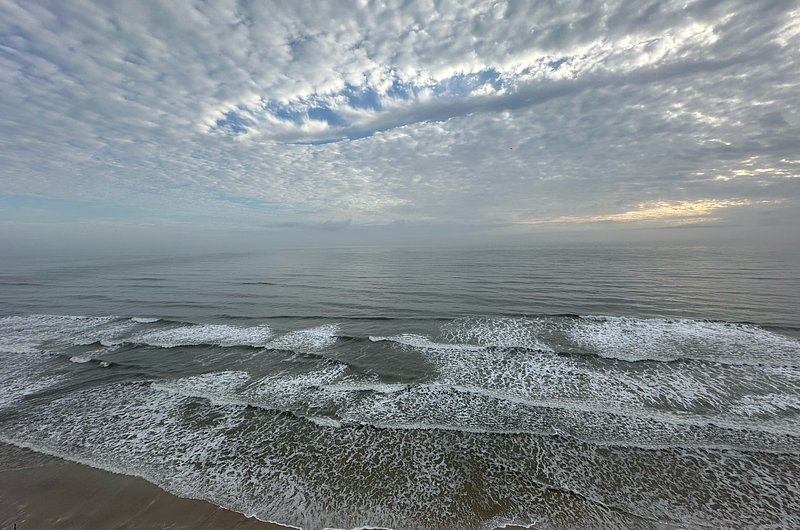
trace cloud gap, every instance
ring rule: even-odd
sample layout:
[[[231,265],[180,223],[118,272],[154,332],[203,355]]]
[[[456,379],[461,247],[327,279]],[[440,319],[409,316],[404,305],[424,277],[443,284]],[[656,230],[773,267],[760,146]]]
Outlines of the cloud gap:
[[[716,37],[711,27],[695,25],[670,35],[641,35],[614,43],[602,39],[563,55],[545,55],[505,64],[492,64],[477,68],[457,70],[441,79],[419,71],[412,78],[390,67],[362,74],[367,81],[362,85],[346,84],[341,88],[280,100],[264,95],[256,105],[238,105],[239,111],[215,111],[222,114],[207,131],[213,134],[241,136],[278,143],[319,144],[366,137],[376,133],[411,124],[445,120],[478,112],[511,110],[538,104],[560,95],[576,94],[587,88],[612,85],[621,82],[650,82],[673,76],[697,73],[737,63],[737,57],[699,61],[693,53],[677,53],[716,41]]]

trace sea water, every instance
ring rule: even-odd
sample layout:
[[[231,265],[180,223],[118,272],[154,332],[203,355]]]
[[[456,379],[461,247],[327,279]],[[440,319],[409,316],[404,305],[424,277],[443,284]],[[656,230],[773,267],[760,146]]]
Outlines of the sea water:
[[[544,529],[611,528],[800,528],[800,258],[796,250],[666,245],[637,246],[534,246],[523,248],[341,248],[159,256],[104,255],[38,258],[3,257],[0,275],[0,440],[99,468],[141,477],[180,496],[204,499],[251,516],[304,528],[487,529],[511,523]]]

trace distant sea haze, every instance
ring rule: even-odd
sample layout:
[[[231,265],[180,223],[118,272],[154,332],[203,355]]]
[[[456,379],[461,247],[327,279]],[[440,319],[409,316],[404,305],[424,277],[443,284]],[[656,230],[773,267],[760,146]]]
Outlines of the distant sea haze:
[[[544,529],[609,528],[795,528],[800,526],[800,258],[796,251],[667,244],[643,246],[545,246],[521,248],[346,248],[171,256],[78,256],[24,260],[3,256],[0,271],[0,441],[87,465],[145,479],[179,496],[202,499],[262,520],[305,528],[486,529],[512,524]]]

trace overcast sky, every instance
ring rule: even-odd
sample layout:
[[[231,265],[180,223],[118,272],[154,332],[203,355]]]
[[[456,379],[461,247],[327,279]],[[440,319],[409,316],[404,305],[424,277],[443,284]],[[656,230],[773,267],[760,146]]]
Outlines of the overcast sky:
[[[335,233],[374,227],[458,227],[519,233],[577,228],[620,228],[709,225],[792,227],[800,218],[800,3],[793,1],[387,1],[160,1],[0,0],[0,226],[7,232],[54,226],[224,227],[242,230]]]

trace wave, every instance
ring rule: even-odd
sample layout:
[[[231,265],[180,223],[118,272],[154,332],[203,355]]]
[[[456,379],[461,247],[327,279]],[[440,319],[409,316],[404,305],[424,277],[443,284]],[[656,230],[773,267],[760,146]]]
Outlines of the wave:
[[[391,394],[407,390],[412,386],[405,383],[385,383],[367,380],[369,381],[344,381],[320,386],[320,388],[326,391],[337,392],[372,392],[380,394]]]
[[[442,341],[434,341],[428,336],[406,333],[390,336],[369,336],[370,341],[386,341],[423,350],[498,350],[520,349],[556,353],[560,355],[586,355],[629,362],[666,362],[695,361],[736,365],[751,365],[800,366],[800,340],[750,324],[689,320],[641,319],[614,317],[581,317],[559,316],[555,317],[482,319],[470,318],[451,321],[441,326]]]
[[[551,317],[486,319],[469,318],[456,320],[442,326],[442,334],[452,343],[457,341],[504,348],[521,348],[577,354],[590,354],[629,362],[694,360],[735,364],[766,364],[800,366],[800,340],[750,324],[682,319],[641,319],[622,317],[592,316],[555,316]]]
[[[638,319],[618,317],[581,317],[568,331],[569,336],[580,346],[604,356],[624,360],[672,360],[684,358],[732,363],[757,364],[762,363],[796,365],[800,362],[800,340],[778,334],[755,325],[748,324],[694,320]]]
[[[337,340],[337,334],[339,330],[339,326],[335,324],[328,324],[320,326],[288,333],[269,342],[266,347],[270,349],[285,350],[289,350],[300,353],[307,351],[317,351],[328,347],[334,344]]]
[[[34,315],[0,318],[0,384],[0,439],[99,467],[141,476],[179,495],[203,499],[260,518],[307,529],[379,527],[418,530],[482,530],[508,522],[556,530],[572,528],[735,527],[800,526],[800,499],[794,494],[800,470],[800,354],[799,340],[754,324],[705,321],[557,315],[516,318],[416,319],[357,318],[336,325],[330,318],[279,320],[223,318],[216,325],[135,316],[81,317]],[[99,370],[112,360],[120,364],[113,370]]]
[[[140,332],[129,337],[126,342],[166,348],[172,348],[182,346],[213,345],[224,347],[244,346],[259,347],[266,347],[273,337],[273,330],[266,326],[244,327],[225,325],[197,324]]]
[[[224,347],[250,347],[292,351],[296,353],[313,352],[324,349],[334,344],[337,340],[338,325],[328,324],[311,328],[294,331],[275,337],[275,333],[270,327],[263,325],[244,327],[228,325],[187,325],[144,332],[131,336],[125,342],[165,348],[187,346],[210,345]]]
[[[235,390],[241,387],[250,380],[250,375],[241,371],[224,371],[183,378],[172,381],[155,382],[150,385],[154,388],[190,397],[199,397],[209,399],[212,403],[247,404],[240,402],[236,403],[232,398],[235,394]]]
[[[68,347],[97,345],[111,347],[127,344],[165,348],[206,345],[225,347],[249,347],[311,352],[322,350],[334,344],[337,340],[338,324],[329,324],[288,332],[277,336],[273,329],[266,325],[246,326],[223,324],[190,324],[155,318],[106,316],[98,317],[48,315],[27,315],[0,318],[0,351],[33,353],[45,351],[60,351]]]
[[[355,402],[337,396],[353,393],[384,394],[412,409],[419,405],[408,399],[412,387],[420,383],[483,394],[497,400],[528,405],[643,418],[672,423],[704,425],[714,423],[734,429],[794,435],[800,432],[800,368],[789,365],[751,363],[761,353],[754,344],[786,356],[798,341],[751,325],[690,321],[642,320],[605,317],[538,317],[531,319],[461,319],[443,324],[440,340],[413,333],[369,337],[369,343],[343,341],[342,347],[361,348],[375,342],[388,342],[405,352],[394,360],[401,375],[388,383],[357,368],[358,363],[348,362],[346,350],[342,360],[315,358],[342,338],[338,324],[329,324],[278,334],[265,325],[250,326],[190,324],[168,321],[145,322],[123,317],[70,317],[47,315],[0,318],[0,350],[29,354],[40,352],[62,352],[75,363],[98,359],[123,344],[142,345],[164,348],[210,344],[222,347],[245,346],[312,355],[301,363],[297,358],[258,362],[256,354],[239,359],[277,373],[256,375],[247,385],[263,380],[260,390],[249,389],[248,404],[298,412],[302,416],[316,417],[315,408],[327,410],[323,417],[382,426],[429,425],[500,432],[524,430],[547,433],[547,429],[515,426],[514,420],[477,416],[461,420],[469,409],[453,410],[426,405],[430,418],[407,415],[390,423],[377,417],[367,408],[356,413]],[[648,356],[639,355],[633,362],[602,355],[601,345],[622,343],[622,351],[632,343],[652,335],[649,343],[680,344],[686,354],[701,336],[711,350],[731,346],[748,351],[742,362],[727,364],[706,359],[699,360],[643,362]],[[426,364],[423,380],[403,380],[405,358],[415,351]],[[204,396],[220,401],[242,402],[241,395],[222,396],[209,390]],[[94,346],[96,340],[104,348],[76,349],[72,346]],[[580,329],[581,347],[576,346],[575,329]],[[183,390],[199,384],[183,381]],[[297,363],[287,372],[287,362]],[[397,408],[390,401],[380,405]]]
[[[8,337],[4,337],[3,342],[0,342],[0,352],[9,353],[28,353],[26,354],[44,353],[44,352],[39,341],[23,342],[10,341]]]
[[[587,355],[629,362],[655,361],[660,362],[696,361],[734,365],[764,365],[800,367],[800,340],[751,324],[681,319],[675,320],[596,316],[543,316],[528,318],[471,318],[446,321],[440,326],[440,340],[410,331],[392,335],[371,335],[369,341],[385,341],[420,350],[461,350],[465,351],[525,349],[568,355]],[[340,329],[336,323],[278,334],[268,325],[247,326],[235,324],[192,324],[146,317],[27,315],[0,318],[0,350],[33,352],[66,345],[87,345],[97,343],[105,347],[127,343],[169,348],[181,346],[213,345],[223,347],[252,347],[309,352],[322,350],[336,343]]]
[[[766,430],[800,434],[799,409],[793,407],[791,397],[800,393],[800,369],[789,367],[734,365],[703,363],[655,363],[645,366],[621,364],[617,361],[596,362],[578,357],[560,356],[532,350],[492,351],[462,351],[427,349],[422,352],[436,370],[438,383],[458,388],[468,388],[502,398],[538,404],[560,404],[624,414],[660,418],[681,423],[691,418],[695,422],[725,424],[735,428]],[[748,401],[759,401],[763,405],[757,414],[753,407],[742,409]]]
[[[360,379],[352,375],[345,364],[334,364],[309,372],[294,374],[285,372],[254,380],[247,372],[232,371],[218,372],[151,384],[153,388],[189,397],[209,399],[211,403],[253,407],[289,413],[325,426],[364,425],[385,429],[437,429],[500,434],[518,433],[567,436],[590,443],[648,448],[683,447],[721,448],[757,451],[800,453],[800,425],[796,421],[768,423],[763,417],[790,410],[800,411],[800,399],[790,395],[777,395],[745,398],[746,410],[739,410],[740,402],[733,401],[725,412],[711,416],[681,414],[634,405],[620,406],[614,403],[515,395],[511,392],[436,383],[422,384],[384,383],[374,378]]]
[[[589,527],[618,528],[672,526],[755,527],[773,519],[791,527],[799,524],[800,500],[791,495],[800,465],[796,455],[673,448],[646,450],[590,445],[566,437],[513,434],[501,436],[455,431],[375,429],[350,424],[334,428],[259,409],[203,402],[145,385],[114,383],[42,403],[29,415],[17,415],[0,425],[1,440],[117,472],[140,476],[180,496],[205,499],[243,513],[308,529],[372,527],[427,529],[486,529],[500,520],[560,529]],[[219,377],[237,387],[247,377],[232,372]],[[728,500],[724,503],[696,503],[703,492]],[[732,458],[737,461],[737,474],[727,468]]]
[[[572,320],[558,317],[546,317],[542,318],[499,318],[495,319],[487,318],[478,319],[474,318],[456,320],[442,326],[442,334],[451,341],[472,342],[482,346],[502,348],[521,348],[548,351],[553,351],[552,346],[546,343],[549,329],[563,322]]]
[[[406,346],[410,346],[424,350],[436,349],[441,350],[466,351],[474,351],[485,350],[484,346],[464,344],[442,343],[438,343],[431,341],[428,337],[412,334],[404,334],[400,335],[386,337],[376,336],[369,336],[369,340],[373,342],[391,342]]]
[[[800,435],[800,368],[792,366],[750,363],[724,363],[693,359],[646,361],[641,356],[635,361],[622,361],[587,352],[557,353],[543,349],[501,348],[492,346],[492,335],[485,330],[498,328],[495,322],[473,321],[457,322],[460,329],[483,337],[484,346],[435,342],[424,336],[403,335],[370,339],[390,341],[400,348],[411,348],[421,353],[437,374],[431,381],[446,386],[481,393],[501,399],[541,406],[570,408],[699,425],[716,424],[730,428],[768,432],[775,434]],[[768,335],[771,341],[792,346],[792,339]],[[536,328],[556,329],[535,321]],[[561,340],[553,332],[549,338],[554,342]],[[692,327],[693,323],[681,322],[681,326]],[[592,318],[591,321],[605,323],[603,319]],[[738,333],[743,329],[737,326],[733,329]],[[562,322],[558,322],[560,329],[565,329]]]
[[[0,373],[0,410],[7,408],[18,403],[27,397],[49,389],[66,380],[66,375],[49,373],[42,369],[42,358],[25,352],[25,354],[14,354],[0,353],[0,359],[5,367]]]
[[[33,343],[40,344],[49,341],[73,339],[81,341],[86,340],[88,335],[108,324],[116,322],[120,318],[113,316],[98,317],[78,316],[36,315],[28,315],[26,316],[9,316],[0,318],[0,345],[5,344]]]
[[[78,364],[83,364],[92,361],[92,357],[89,355],[80,355],[78,356],[74,356],[70,357],[69,361]]]

